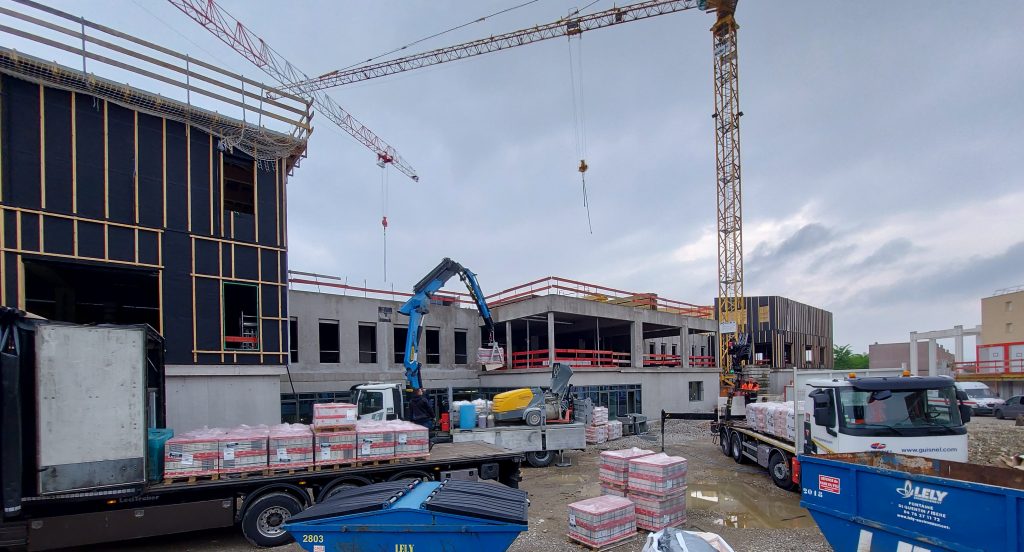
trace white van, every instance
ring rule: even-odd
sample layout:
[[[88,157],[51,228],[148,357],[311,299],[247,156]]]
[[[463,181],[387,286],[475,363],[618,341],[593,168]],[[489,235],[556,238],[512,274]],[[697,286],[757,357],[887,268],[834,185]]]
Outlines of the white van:
[[[989,387],[985,384],[980,382],[957,382],[956,387],[966,393],[969,398],[964,404],[970,405],[974,415],[994,415],[995,407],[1004,403],[1004,401],[993,394]]]

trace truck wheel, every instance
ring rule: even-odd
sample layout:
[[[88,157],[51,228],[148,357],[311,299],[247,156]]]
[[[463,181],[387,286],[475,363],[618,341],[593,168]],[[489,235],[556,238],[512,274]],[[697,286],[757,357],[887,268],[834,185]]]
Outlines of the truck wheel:
[[[775,451],[770,457],[768,469],[774,484],[781,489],[788,491],[792,490],[794,486],[791,475],[789,464],[789,459],[782,453]]]
[[[1001,410],[995,410],[994,415],[994,417],[1001,420],[1005,418],[1004,417],[1003,414]]]
[[[292,541],[291,535],[284,530],[283,526],[289,517],[302,511],[303,506],[298,499],[286,493],[269,493],[259,498],[249,505],[242,519],[242,529],[244,537],[252,544],[259,547],[274,547],[283,545]]]
[[[738,432],[734,431],[731,434],[730,442],[731,450],[731,455],[735,462],[739,464],[744,464],[748,461],[743,454],[742,437]]]
[[[432,475],[420,470],[407,470],[391,475],[386,481],[396,481],[406,479],[415,479],[424,482],[433,480]]]
[[[555,455],[555,451],[546,450],[544,451],[532,451],[526,453],[526,460],[532,467],[539,468],[547,467],[549,465],[553,462]]]
[[[538,410],[533,410],[526,413],[525,417],[525,421],[527,425],[532,426],[539,426],[542,422],[542,413]]]
[[[330,499],[337,494],[345,489],[361,487],[372,483],[369,479],[357,476],[347,476],[333,480],[317,495],[316,502],[320,503]]]
[[[727,456],[731,455],[730,441],[729,434],[726,429],[722,429],[719,435],[720,443],[720,447],[723,454]]]

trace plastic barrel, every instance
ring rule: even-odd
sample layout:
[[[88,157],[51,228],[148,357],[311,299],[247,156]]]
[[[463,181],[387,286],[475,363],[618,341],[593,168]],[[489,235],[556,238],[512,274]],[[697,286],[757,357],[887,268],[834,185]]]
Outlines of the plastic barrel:
[[[477,427],[484,428],[488,427],[487,424],[487,416],[482,414],[477,416]]]
[[[459,429],[472,429],[476,427],[476,414],[475,407],[472,403],[467,405],[461,405],[459,411]]]

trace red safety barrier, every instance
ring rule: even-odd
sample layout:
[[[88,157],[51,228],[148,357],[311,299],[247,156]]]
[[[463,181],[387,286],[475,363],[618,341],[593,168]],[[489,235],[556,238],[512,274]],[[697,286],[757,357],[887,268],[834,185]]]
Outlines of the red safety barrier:
[[[630,366],[630,354],[623,352],[596,350],[570,349],[554,349],[555,357],[553,362],[569,364],[575,369],[582,368],[618,368]],[[549,368],[549,349],[544,349],[536,350],[515,352],[511,354],[511,369]]]
[[[958,375],[989,375],[993,376],[1008,375],[1019,375],[1024,374],[1024,359],[1010,359],[1006,360],[997,360],[964,362],[954,363],[955,373]]]

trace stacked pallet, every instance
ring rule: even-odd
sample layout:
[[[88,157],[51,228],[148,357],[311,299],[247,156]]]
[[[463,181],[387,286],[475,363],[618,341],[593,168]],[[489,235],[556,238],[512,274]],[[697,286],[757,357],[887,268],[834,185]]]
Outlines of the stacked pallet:
[[[613,420],[608,422],[608,440],[614,440],[623,437],[623,423],[617,420]]]
[[[634,448],[611,451],[605,451],[600,454],[599,479],[603,494],[623,497],[627,496],[629,465],[629,460],[653,454],[653,451],[632,447]]]
[[[354,428],[357,420],[357,406],[347,403],[322,403],[324,404],[313,404],[313,427],[314,431],[327,430],[350,430]]]
[[[636,522],[638,527],[653,531],[680,524],[686,521],[686,485],[687,463],[686,459],[659,453],[629,459],[629,465],[627,491],[629,498],[636,504]]]
[[[316,457],[314,462],[315,466],[322,466],[353,463],[357,461],[356,449],[357,435],[356,430],[325,430],[314,432]]]
[[[429,431],[424,427],[414,423],[403,421],[391,421],[386,423],[394,432],[394,458],[425,458],[429,456]]]
[[[795,440],[796,418],[792,402],[759,402],[746,405],[747,421],[751,428],[757,431],[789,440]]]
[[[586,442],[589,444],[600,444],[609,441],[608,410],[606,407],[594,407],[591,422],[586,426],[585,431]]]
[[[302,424],[291,424],[286,423],[270,427],[269,435],[268,466],[271,470],[283,470],[306,469],[314,465],[314,444],[313,433],[308,425]]]
[[[568,537],[572,540],[590,547],[599,548],[611,545],[631,538],[635,535],[637,526],[634,504],[625,498],[613,496],[601,496],[569,504],[568,509]]]
[[[219,447],[218,440],[225,430],[218,428],[203,428],[174,436],[165,443],[164,466],[164,477],[168,479],[195,477],[202,477],[217,476],[219,464]]]
[[[596,426],[608,424],[608,409],[605,407],[598,406],[593,408],[593,418],[591,423]]]
[[[268,468],[268,445],[270,429],[266,426],[251,426],[243,425],[228,430],[218,438],[219,463],[218,474],[238,474],[260,472]]]
[[[391,423],[378,421],[361,421],[356,424],[357,449],[356,454],[357,459],[361,461],[380,460],[389,460],[395,457],[395,431]]]

